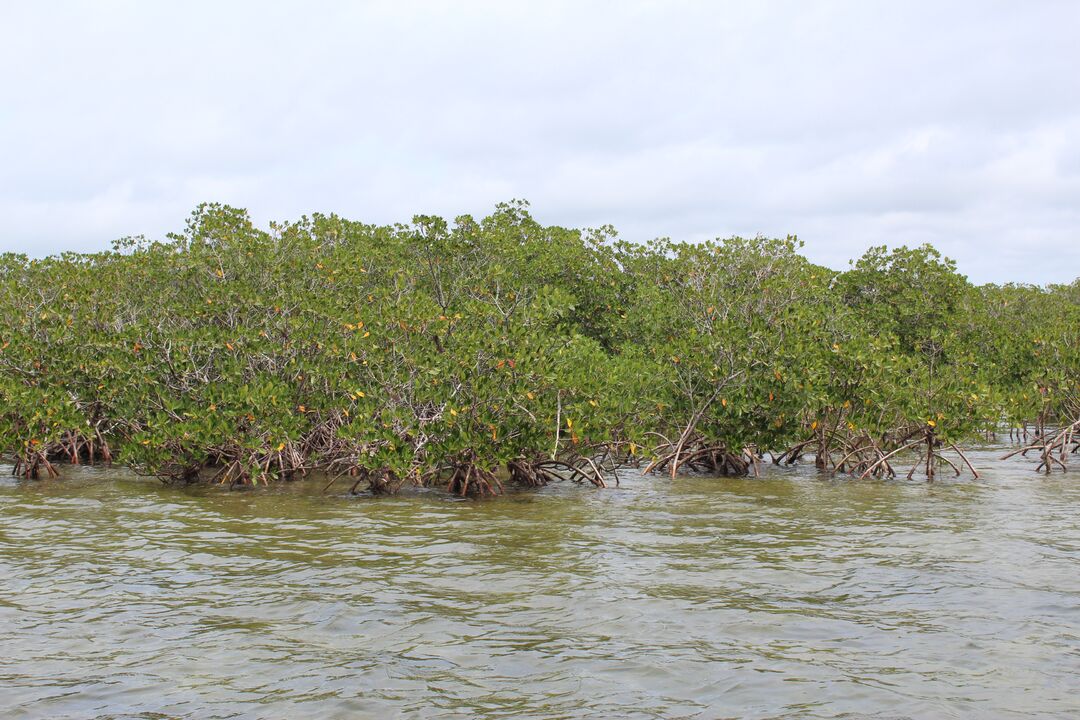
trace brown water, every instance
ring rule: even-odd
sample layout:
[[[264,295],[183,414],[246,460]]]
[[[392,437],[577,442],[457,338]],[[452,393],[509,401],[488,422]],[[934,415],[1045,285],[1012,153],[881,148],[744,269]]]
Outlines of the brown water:
[[[764,479],[666,479],[624,475],[622,488],[606,490],[561,486],[486,502],[458,501],[436,493],[386,499],[323,496],[310,484],[243,492],[170,489],[114,471],[70,469],[63,481],[24,483],[0,479],[0,717],[365,718],[1074,717],[1080,715],[1080,475],[1038,476],[1023,461],[995,462],[1001,451],[988,447],[973,458],[986,471],[983,479],[938,483],[830,481],[806,469],[774,472]]]

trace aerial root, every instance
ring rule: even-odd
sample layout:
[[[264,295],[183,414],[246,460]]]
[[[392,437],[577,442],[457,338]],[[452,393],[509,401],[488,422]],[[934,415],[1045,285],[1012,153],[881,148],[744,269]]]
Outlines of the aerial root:
[[[39,479],[43,470],[48,478],[58,477],[59,473],[49,460],[44,450],[31,451],[27,454],[17,457],[12,470],[12,475],[28,479]]]
[[[601,488],[607,487],[600,465],[592,459],[582,456],[572,460],[554,459],[527,460],[518,459],[507,462],[507,468],[511,482],[527,487],[542,487],[552,482],[567,480],[577,483],[588,483]]]
[[[522,486],[536,488],[545,486],[552,482],[564,479],[552,469],[541,466],[537,463],[524,460],[512,460],[507,463],[507,470],[511,481]]]
[[[449,493],[465,497],[491,497],[503,493],[503,487],[501,483],[492,471],[481,467],[470,461],[466,461],[453,464],[445,487]]]
[[[472,451],[466,451],[445,465],[433,468],[423,473],[417,472],[419,484],[426,487],[444,485],[448,492],[463,497],[491,497],[501,494],[505,488],[493,471],[478,464],[476,456]]]
[[[872,475],[882,477],[887,466],[889,477],[895,477],[896,473],[892,468],[889,461],[907,450],[917,450],[916,460],[905,477],[910,480],[921,470],[929,482],[936,478],[939,465],[946,465],[954,471],[956,478],[961,475],[965,466],[977,480],[981,476],[962,450],[954,444],[945,445],[936,436],[931,428],[927,428],[921,435],[913,440],[906,438],[907,442],[892,449],[887,453],[875,444],[875,450],[879,455],[879,459],[861,472],[858,479],[864,479]],[[949,459],[944,453],[945,449],[951,450],[957,457],[958,462]],[[853,474],[858,470],[851,470]]]
[[[1054,466],[1060,467],[1063,472],[1068,470],[1067,464],[1070,456],[1080,453],[1080,417],[1071,423],[1061,428],[1053,435],[1043,432],[1035,436],[1033,441],[1026,446],[1013,451],[1003,456],[1002,460],[1008,459],[1019,454],[1026,457],[1027,453],[1034,451],[1038,453],[1040,460],[1035,470],[1050,474]]]
[[[680,449],[669,443],[658,447],[653,453],[659,456],[642,472],[646,474],[656,471],[666,471],[674,475],[681,471],[688,471],[731,476],[747,475],[752,468],[757,476],[759,456],[751,450],[745,449],[737,455],[722,444],[716,445],[707,443],[703,438],[698,438]]]
[[[801,442],[789,448],[779,455],[773,455],[772,460],[773,464],[778,465],[782,464],[791,465],[797,462],[802,456],[804,450],[819,439],[815,436]]]
[[[80,430],[66,430],[57,441],[49,444],[44,452],[51,462],[67,462],[73,465],[87,464],[92,465],[98,462],[106,464],[111,464],[113,457],[110,447],[99,426],[95,425],[87,432]]]

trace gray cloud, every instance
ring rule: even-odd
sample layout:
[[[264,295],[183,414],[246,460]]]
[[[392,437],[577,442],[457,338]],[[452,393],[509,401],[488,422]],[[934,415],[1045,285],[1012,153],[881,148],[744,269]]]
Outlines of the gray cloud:
[[[528,197],[542,221],[567,225],[615,224],[626,239],[798,233],[814,260],[839,267],[872,244],[934,243],[976,281],[1068,282],[1080,274],[1080,55],[1073,36],[1080,25],[1080,5],[1073,2],[979,2],[940,3],[831,2],[270,3],[8,3],[0,11],[0,53],[5,99],[0,105],[0,249],[36,253],[105,248],[114,237],[137,233],[159,236],[178,228],[195,203],[212,199],[250,208],[260,222],[318,210],[378,223],[402,220],[417,212],[484,214],[501,199]]]

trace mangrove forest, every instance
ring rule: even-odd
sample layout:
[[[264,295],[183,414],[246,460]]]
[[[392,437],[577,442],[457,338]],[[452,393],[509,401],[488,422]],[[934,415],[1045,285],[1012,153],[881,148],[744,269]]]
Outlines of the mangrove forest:
[[[323,214],[257,228],[245,211],[215,203],[197,207],[183,231],[159,241],[126,237],[106,252],[36,258],[0,255],[0,451],[24,479],[56,476],[65,464],[117,463],[169,482],[251,486],[318,473],[354,492],[391,493],[416,485],[474,497],[559,481],[611,485],[626,466],[663,474],[755,475],[767,464],[812,463],[824,473],[860,478],[923,477],[978,472],[962,448],[993,433],[1008,433],[1036,472],[1064,471],[1080,447],[1080,280],[1069,285],[974,285],[933,247],[873,247],[840,272],[804,258],[798,239],[739,238],[693,243],[660,239],[644,244],[622,241],[611,227],[582,230],[540,224],[522,201],[501,204],[486,218],[416,216],[409,224],[372,225]]]

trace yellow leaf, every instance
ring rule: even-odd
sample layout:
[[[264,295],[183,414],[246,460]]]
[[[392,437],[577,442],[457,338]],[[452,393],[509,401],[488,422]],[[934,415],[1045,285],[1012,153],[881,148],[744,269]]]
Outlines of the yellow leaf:
[[[721,400],[721,404],[724,408],[725,407],[727,406],[727,402],[726,398],[722,398]]]
[[[936,422],[933,420],[928,420],[927,423],[931,428],[936,427]]]
[[[362,336],[363,337],[365,338],[369,336],[371,332],[365,331]]]
[[[573,425],[573,422],[571,418],[567,418],[566,420],[566,424],[568,429],[572,429]]]
[[[362,391],[357,391],[356,393],[357,397],[361,398],[365,397],[365,393]]]
[[[535,399],[535,394],[530,391],[531,392],[526,392],[526,397],[531,400]]]
[[[217,407],[216,404],[211,403],[209,407],[209,411],[213,412],[216,411]]]
[[[285,445],[284,443],[280,443],[277,447],[277,452],[281,452],[285,447]]]

